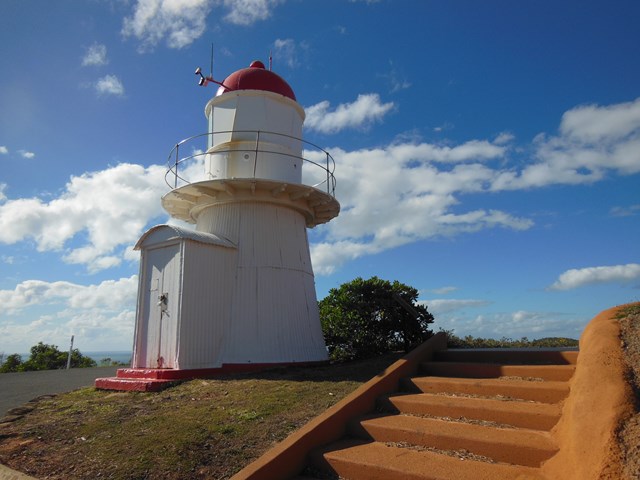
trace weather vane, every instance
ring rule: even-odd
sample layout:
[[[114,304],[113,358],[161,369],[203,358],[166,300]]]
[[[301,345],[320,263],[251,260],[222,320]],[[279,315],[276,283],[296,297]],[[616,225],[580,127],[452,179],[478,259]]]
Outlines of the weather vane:
[[[195,71],[195,75],[199,75],[200,77],[198,84],[200,86],[207,86],[211,82],[224,87],[223,83],[216,80],[213,77],[212,70],[213,72],[213,43],[211,47],[210,74],[205,77],[202,73],[201,67],[198,66]]]
[[[195,75],[199,75],[200,77],[198,84],[199,86],[203,86],[205,87],[211,82],[224,87],[229,88],[221,82],[214,79],[213,76],[213,43],[211,46],[210,72],[210,74],[205,77],[202,73],[202,69],[198,66],[195,71]],[[269,54],[269,71],[272,71],[272,53],[270,49]]]

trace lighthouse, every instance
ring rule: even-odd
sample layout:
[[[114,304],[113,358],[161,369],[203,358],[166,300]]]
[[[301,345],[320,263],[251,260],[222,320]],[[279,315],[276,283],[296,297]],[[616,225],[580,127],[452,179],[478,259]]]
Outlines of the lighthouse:
[[[98,388],[152,389],[148,386],[136,386],[136,379],[163,381],[274,366],[327,361],[327,353],[321,329],[307,230],[337,217],[340,207],[335,197],[334,163],[329,153],[301,139],[305,113],[289,84],[261,62],[255,60],[249,67],[238,70],[219,82],[216,94],[205,106],[207,132],[177,143],[170,154],[166,180],[172,189],[162,197],[162,207],[175,219],[192,224],[196,228],[186,228],[176,225],[158,225],[145,232],[134,247],[141,253],[132,368],[119,370],[120,384],[96,381]],[[206,86],[213,77],[202,77]]]

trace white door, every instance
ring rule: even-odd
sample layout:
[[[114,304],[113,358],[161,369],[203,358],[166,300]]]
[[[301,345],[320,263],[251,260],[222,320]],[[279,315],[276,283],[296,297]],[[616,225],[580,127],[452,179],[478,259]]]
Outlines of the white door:
[[[146,328],[146,368],[175,368],[178,332],[180,272],[180,244],[175,244],[164,247],[149,249],[146,256],[145,291],[144,307]]]

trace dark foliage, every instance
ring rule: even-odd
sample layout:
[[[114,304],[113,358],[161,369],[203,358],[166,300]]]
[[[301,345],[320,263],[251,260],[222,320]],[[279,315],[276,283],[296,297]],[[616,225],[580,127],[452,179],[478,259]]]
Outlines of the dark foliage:
[[[408,351],[429,338],[433,333],[427,328],[433,321],[433,317],[425,306],[417,303],[418,290],[397,281],[391,282],[374,277],[366,280],[359,277],[330,291],[326,298],[319,302],[320,315],[323,332],[331,359],[337,361],[367,358],[398,350]]]
[[[24,371],[62,369],[67,367],[68,352],[61,352],[56,345],[50,345],[39,342],[38,344],[31,347],[29,360],[22,362],[21,356],[17,354],[9,355],[0,368],[1,373]],[[71,351],[71,368],[80,368],[93,367],[97,366],[96,362],[92,359],[81,354],[77,348]]]
[[[500,339],[495,339],[467,336],[463,338],[456,336],[452,331],[442,330],[447,336],[447,344],[448,348],[523,348],[542,347],[546,348],[559,347],[578,347],[578,340],[569,338],[559,337],[552,337],[530,340],[526,337],[516,340],[510,338],[504,337]]]

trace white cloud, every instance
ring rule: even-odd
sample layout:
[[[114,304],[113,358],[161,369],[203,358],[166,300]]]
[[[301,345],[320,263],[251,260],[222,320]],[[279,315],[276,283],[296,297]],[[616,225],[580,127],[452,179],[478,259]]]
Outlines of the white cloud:
[[[466,309],[486,306],[490,304],[491,302],[485,300],[463,299],[434,299],[421,301],[419,303],[426,305],[431,313],[437,316],[443,314]]]
[[[578,339],[590,318],[569,317],[565,314],[558,312],[540,312],[522,311],[474,315],[461,314],[457,311],[453,310],[435,314],[435,329],[452,330],[457,336],[462,337],[469,335],[476,337],[493,338],[504,338],[518,339],[525,337],[532,339],[547,337],[566,337]],[[432,311],[430,303],[428,310]]]
[[[27,159],[31,159],[35,157],[35,153],[29,151],[23,150],[19,150],[20,155],[24,158]]]
[[[208,16],[214,7],[221,7],[227,10],[224,20],[232,24],[248,26],[270,17],[272,9],[282,0],[138,0],[135,4],[133,13],[124,19],[121,34],[126,37],[134,37],[140,41],[139,51],[143,52],[151,50],[160,42],[165,41],[168,47],[178,49],[186,47],[202,36],[206,29]]]
[[[457,194],[488,191],[496,171],[481,162],[502,158],[507,149],[485,141],[473,140],[454,147],[414,143],[394,144],[385,147],[348,152],[337,149],[329,149],[340,167],[337,189],[337,197],[341,205],[341,215],[317,231],[324,238],[311,246],[314,267],[318,274],[329,274],[345,262],[365,255],[369,255],[416,241],[497,227],[519,230],[529,229],[534,222],[497,210],[478,209],[459,212]]]
[[[560,130],[563,136],[581,143],[592,144],[603,142],[607,143],[613,140],[618,140],[633,134],[637,135],[640,125],[640,97],[634,101],[606,106],[591,105],[577,107],[565,113],[562,118]]]
[[[578,107],[567,112],[562,119],[559,137],[540,135],[531,143],[534,153],[533,161],[520,169],[503,168],[512,149],[513,134],[501,132],[493,141],[472,140],[454,146],[421,142],[400,142],[377,148],[352,151],[328,148],[339,166],[337,196],[341,204],[341,215],[318,230],[320,239],[311,248],[313,260],[319,274],[329,274],[345,262],[416,241],[497,227],[524,231],[533,225],[533,220],[514,216],[507,211],[480,209],[461,212],[459,196],[465,193],[483,193],[540,187],[557,184],[571,185],[599,181],[608,173],[629,174],[640,172],[640,98],[632,102],[602,107]],[[376,116],[367,114],[367,104],[381,105],[376,95],[374,101],[341,105],[333,112],[329,112],[329,102],[322,102],[306,110],[313,129],[326,132],[363,124]],[[569,271],[551,288],[564,289],[572,279],[602,275],[608,278],[609,271]],[[618,215],[634,213],[635,208],[611,212]]]
[[[497,136],[493,142],[494,144],[499,145],[503,145],[509,143],[514,140],[515,136],[512,134],[508,132],[502,132]]]
[[[389,67],[386,73],[382,74],[379,74],[380,77],[386,79],[389,83],[391,87],[390,92],[393,93],[410,88],[412,85],[412,83],[406,79],[404,73],[399,73],[393,62],[389,61]]]
[[[611,283],[628,282],[640,279],[640,264],[631,263],[625,265],[605,266],[591,267],[579,269],[570,269],[560,275],[555,283],[548,288],[553,290],[568,290],[578,288],[587,285],[601,283]]]
[[[350,260],[419,241],[499,227],[518,231],[531,228],[534,221],[502,210],[483,208],[465,209],[461,199],[464,194],[494,193],[497,184],[507,176],[521,180],[533,166],[525,166],[520,172],[505,169],[513,138],[511,134],[501,132],[493,141],[474,139],[458,144],[439,144],[411,141],[397,142],[375,148],[347,151],[337,148],[328,148],[339,166],[336,195],[341,205],[340,216],[313,231],[311,249],[316,274],[329,274]],[[163,214],[159,200],[165,189],[162,179],[165,169],[159,166],[121,165],[73,178],[59,197],[47,202],[37,198],[7,199],[0,184],[0,241],[8,244],[33,238],[39,250],[60,250],[66,262],[86,265],[90,273],[114,266],[131,257],[130,249],[151,219]],[[334,118],[334,123],[345,125],[366,121],[367,115],[349,117],[355,103],[342,107],[342,113]],[[304,183],[315,184],[323,179],[307,167],[302,174]],[[202,173],[201,163],[196,163],[182,172],[193,181]],[[560,179],[553,177],[538,185],[561,182],[574,183],[572,178]],[[535,166],[553,168],[537,158]],[[535,183],[521,182],[520,188],[533,187]],[[549,141],[543,138],[536,140],[535,147]],[[515,188],[517,184],[512,183],[503,187]],[[69,247],[72,239],[80,241]],[[313,152],[304,152],[310,159]],[[377,97],[374,103],[381,106]],[[630,133],[622,141],[630,139]]]
[[[282,0],[224,0],[224,6],[229,9],[229,13],[225,16],[225,20],[237,25],[251,25],[260,20],[265,20],[271,16],[271,9],[284,1]]]
[[[9,152],[7,147],[5,146],[1,146],[0,144],[0,154],[8,154]]]
[[[568,111],[562,117],[558,136],[551,137],[541,134],[534,139],[535,157],[537,161],[529,165],[519,172],[511,170],[502,172],[493,182],[492,190],[508,190],[538,187],[556,184],[579,184],[592,183],[602,179],[610,170],[624,175],[634,174],[640,172],[640,97],[636,101],[605,106],[588,106],[578,107]]]
[[[627,207],[617,206],[611,208],[610,214],[615,217],[621,217],[634,216],[640,214],[640,204],[635,204]]]
[[[97,81],[95,85],[95,89],[99,95],[107,95],[124,96],[124,87],[121,81],[114,75],[107,75]]]
[[[437,126],[433,128],[433,131],[439,133],[443,132],[447,130],[450,130],[454,128],[453,124],[449,122],[446,122],[441,125]],[[494,143],[496,143],[495,140]]]
[[[206,26],[206,18],[210,12],[213,5],[210,0],[137,0],[132,16],[125,18],[123,23],[122,34],[126,37],[133,36],[141,41],[140,51],[145,51],[151,49],[166,37],[166,44],[171,48],[182,48],[189,45],[204,33]]]
[[[346,128],[361,128],[380,120],[395,107],[393,102],[386,103],[382,103],[378,94],[360,94],[354,102],[339,105],[332,111],[330,111],[330,104],[327,100],[306,108],[306,116],[305,127],[311,130],[315,130],[324,133],[335,133]]]
[[[56,344],[67,343],[70,334],[76,334],[76,341],[87,349],[99,350],[105,348],[130,348],[135,318],[135,310],[138,280],[137,275],[86,286],[67,282],[48,282],[36,280],[28,280],[20,283],[12,290],[0,290],[0,301],[3,305],[5,319],[0,326],[0,335],[7,344],[22,345],[22,352],[26,350],[39,341]],[[26,318],[35,319],[28,322],[20,319],[21,313]],[[38,315],[41,310],[54,313]]]
[[[273,54],[277,61],[282,61],[290,68],[294,68],[298,66],[298,46],[293,39],[276,39],[273,45]],[[303,44],[301,48],[306,48]]]
[[[137,285],[137,274],[133,276],[116,280],[108,280],[96,285],[85,286],[64,281],[48,282],[37,280],[26,280],[17,285],[14,290],[0,290],[0,302],[3,306],[5,314],[15,314],[29,307],[46,305],[63,304],[66,308],[81,309],[87,309],[100,308],[108,311],[121,310],[123,306],[130,307],[135,304]]]
[[[39,251],[62,250],[70,240],[80,233],[86,233],[86,243],[74,248],[66,249],[63,257],[66,262],[85,264],[91,272],[119,264],[123,255],[115,249],[135,243],[149,221],[163,213],[160,204],[160,196],[167,191],[163,180],[165,169],[159,166],[144,168],[138,165],[122,164],[102,171],[72,177],[60,197],[47,202],[37,198],[26,198],[6,201],[0,205],[0,242],[11,244],[29,239],[34,239]]]
[[[82,66],[100,66],[108,64],[107,53],[107,49],[105,45],[95,43],[90,46],[82,59]]]
[[[438,288],[427,290],[425,292],[432,293],[439,295],[446,295],[450,293],[452,293],[458,290],[458,287],[450,286],[446,286]]]

